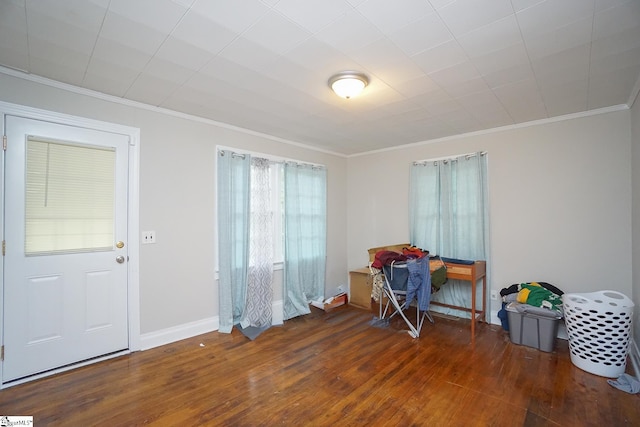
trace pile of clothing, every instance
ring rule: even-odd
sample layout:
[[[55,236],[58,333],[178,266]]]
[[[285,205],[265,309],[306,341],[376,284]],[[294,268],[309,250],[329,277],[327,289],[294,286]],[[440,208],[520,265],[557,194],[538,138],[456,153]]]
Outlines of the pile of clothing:
[[[382,250],[375,253],[374,260],[370,265],[370,268],[373,279],[372,294],[372,298],[377,302],[379,301],[382,294],[382,288],[384,285],[384,278],[382,270],[384,265],[391,265],[397,262],[405,262],[409,260],[422,258],[429,255],[429,251],[418,248],[415,246],[410,246],[402,248],[402,252],[398,252],[386,250]]]
[[[526,283],[514,284],[499,291],[503,301],[502,308],[497,314],[500,319],[505,330],[509,330],[507,312],[505,308],[509,303],[515,303],[511,305],[520,313],[528,313],[551,318],[563,317],[561,296],[565,293],[555,286],[546,282],[528,282]]]

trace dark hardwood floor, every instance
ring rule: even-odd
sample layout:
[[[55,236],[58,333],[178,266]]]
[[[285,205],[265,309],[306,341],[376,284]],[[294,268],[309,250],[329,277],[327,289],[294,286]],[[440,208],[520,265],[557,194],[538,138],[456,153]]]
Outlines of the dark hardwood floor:
[[[397,321],[387,328],[370,327],[371,313],[344,305],[328,313],[314,309],[311,315],[293,319],[266,331],[253,342],[234,329],[232,334],[210,333],[157,348],[113,359],[0,391],[0,415],[33,415],[35,426],[129,426],[146,425],[169,426],[268,426],[275,425],[308,426],[351,425],[392,426],[432,425],[437,426],[603,426],[640,425],[640,395],[627,394],[608,385],[605,378],[584,372],[571,364],[566,340],[558,340],[556,351],[551,354],[512,344],[500,326],[478,324],[475,341],[471,343],[468,321],[435,317],[435,324],[425,323],[420,339],[412,339]]]

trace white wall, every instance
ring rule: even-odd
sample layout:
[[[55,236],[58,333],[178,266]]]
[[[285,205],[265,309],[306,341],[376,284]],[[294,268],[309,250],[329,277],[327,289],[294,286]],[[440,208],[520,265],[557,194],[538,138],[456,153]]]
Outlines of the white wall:
[[[461,136],[444,141],[353,157],[348,161],[348,242],[349,268],[361,267],[367,263],[367,248],[400,242],[408,240],[408,186],[410,162],[478,151],[488,151],[488,164],[491,232],[490,287],[498,291],[509,284],[533,281],[545,281],[555,284],[566,292],[587,292],[604,289],[614,289],[631,296],[631,170],[630,111],[624,110],[478,135]]]
[[[214,193],[215,185],[215,152],[216,144],[326,165],[328,170],[328,225],[327,294],[334,294],[336,286],[346,284],[346,173],[346,158],[324,153],[207,123],[187,119],[79,94],[0,73],[0,100],[7,102],[140,128],[140,230],[156,230],[157,244],[140,246],[140,293],[141,333],[147,334],[213,318],[218,315],[216,278],[214,265],[217,249],[214,243],[216,217]],[[281,282],[282,276],[279,272],[275,277]]]

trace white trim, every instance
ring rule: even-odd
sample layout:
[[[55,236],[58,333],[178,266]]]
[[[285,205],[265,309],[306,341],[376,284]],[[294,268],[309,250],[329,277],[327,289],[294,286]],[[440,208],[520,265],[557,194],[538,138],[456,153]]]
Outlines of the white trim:
[[[218,330],[219,326],[219,316],[209,318],[200,320],[144,334],[140,336],[141,349],[146,350],[168,344],[178,341]]]
[[[278,301],[274,301],[272,305],[272,325],[280,325],[284,324],[284,303],[283,299]]]
[[[373,154],[380,153],[421,146],[436,143],[449,141],[467,137],[492,134],[522,128],[558,122],[580,118],[603,114],[620,111],[628,110],[629,106],[623,104],[619,105],[559,116],[520,123],[482,130],[448,136],[440,138],[413,143],[348,155],[347,157],[350,158]]]
[[[128,255],[128,319],[129,351],[135,351],[140,349],[140,322],[139,275],[139,165],[140,129],[132,127],[44,110],[0,101],[0,115],[2,119],[2,131],[4,136],[4,115],[10,115],[83,128],[92,129],[129,136],[128,229],[127,233]],[[53,370],[41,375],[29,376],[24,382],[87,364],[104,359],[99,357],[88,361]],[[0,316],[0,337],[3,342],[3,317]],[[4,283],[0,283],[0,291],[4,292]],[[0,379],[2,376],[2,364],[0,364]],[[4,162],[3,164],[2,175],[4,177]],[[0,303],[0,315],[3,307]],[[0,389],[6,385],[0,384]]]
[[[99,99],[110,102],[164,114],[210,125],[282,143],[340,157],[347,157],[345,154],[339,153],[298,142],[293,141],[267,134],[233,125],[176,111],[106,94],[92,90],[57,81],[6,67],[0,66],[0,73],[36,83]]]
[[[141,337],[141,349],[146,350],[204,334],[219,330],[219,317],[216,316],[208,318],[144,334]],[[284,314],[283,310],[284,302],[281,300],[272,302],[272,326],[282,325],[284,322],[283,318]]]

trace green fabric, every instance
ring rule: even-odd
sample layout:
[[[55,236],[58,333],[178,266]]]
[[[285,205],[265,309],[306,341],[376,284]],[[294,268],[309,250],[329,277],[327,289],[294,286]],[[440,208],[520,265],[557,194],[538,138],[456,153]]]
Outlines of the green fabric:
[[[436,289],[438,289],[447,282],[446,272],[446,268],[443,266],[431,272],[431,282],[432,286]]]
[[[555,310],[557,310],[562,306],[562,301],[560,297],[552,292],[538,285],[521,284],[521,288],[529,290],[526,301],[527,304],[539,307],[543,307]]]

